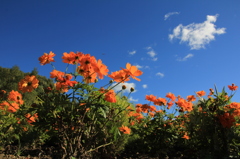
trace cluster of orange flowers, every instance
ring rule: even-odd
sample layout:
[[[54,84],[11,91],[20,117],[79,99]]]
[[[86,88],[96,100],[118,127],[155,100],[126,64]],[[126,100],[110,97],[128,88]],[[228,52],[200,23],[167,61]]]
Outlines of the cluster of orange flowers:
[[[159,98],[161,97],[157,98],[156,96],[152,95],[146,95],[145,98],[147,100],[154,103],[154,105],[163,106],[161,105],[167,106],[165,105],[169,106],[166,108],[170,109],[175,102],[176,105],[180,107],[180,111],[192,111],[193,107],[192,109],[193,106],[192,102],[196,100],[195,96],[193,95],[188,96],[186,101],[185,99],[180,97],[181,96],[176,97],[173,93],[167,93],[166,96],[166,98]],[[168,98],[169,100],[165,99]]]
[[[120,82],[123,83],[130,80],[129,77],[130,77],[136,80],[140,81],[140,79],[135,76],[139,76],[143,74],[143,72],[139,70],[138,69],[136,66],[132,66],[131,64],[127,63],[126,65],[126,69],[121,68],[123,69],[122,70],[114,72],[111,74],[107,76],[111,78],[116,82]]]
[[[93,56],[89,54],[84,54],[81,52],[76,52],[78,53],[70,52],[68,53],[64,52],[62,58],[64,63],[72,64],[77,65],[77,70],[76,68],[77,73],[83,76],[83,81],[86,83],[93,83],[97,81],[97,78],[101,79],[108,74],[109,71],[106,65],[104,65],[100,59],[98,60]],[[127,63],[126,65],[126,69],[121,68],[123,69],[122,70],[111,73],[111,74],[107,76],[111,78],[116,82],[122,82],[122,83],[130,80],[130,77],[139,81],[141,80],[135,76],[141,76],[143,72],[139,70],[136,66],[132,66],[131,64]],[[69,86],[73,86],[78,83],[75,81],[71,81],[69,80],[73,78],[70,74],[66,74],[62,72],[55,70],[54,70],[49,74],[51,74],[50,78],[54,78],[57,80],[56,87],[57,90],[61,90],[63,92],[67,92],[69,87]],[[50,54],[45,53],[40,57],[39,58],[40,64],[43,65],[53,62],[55,62],[53,57],[56,55],[52,52],[48,53]],[[116,102],[115,96],[115,92],[112,90],[108,90],[106,94],[105,95],[105,100],[112,102]]]
[[[240,115],[240,103],[234,102],[230,103],[230,104],[225,106],[225,110],[226,112],[222,115],[220,115],[218,116],[219,120],[223,127],[227,128],[231,128],[234,124],[236,122],[235,117],[239,117]],[[232,110],[234,111],[232,113],[228,113]]]
[[[235,116],[229,113],[225,113],[222,115],[218,115],[219,120],[223,127],[226,128],[231,128],[234,124],[235,120],[236,121],[234,117]]]
[[[156,107],[151,105],[145,104],[136,104],[136,112],[138,113],[142,113],[140,112],[144,113],[148,113],[149,116],[154,117],[154,116],[156,112]]]
[[[9,92],[7,99],[7,101],[4,101],[0,103],[0,109],[6,109],[7,111],[12,113],[17,111],[19,109],[19,105],[21,105],[25,102],[22,99],[22,95],[17,91],[11,90],[13,91]]]
[[[57,82],[55,83],[56,89],[57,90],[61,91],[62,92],[67,92],[70,86],[71,87],[72,87],[79,82],[75,81],[71,81],[71,79],[74,77],[70,74],[66,74],[63,72],[55,70],[54,69],[51,73],[50,71],[50,78],[55,78]]]
[[[62,57],[64,63],[79,65],[76,71],[81,75],[84,77],[84,81],[87,83],[92,83],[96,82],[97,79],[97,75],[100,79],[103,79],[104,75],[107,75],[108,71],[107,66],[103,64],[101,60],[96,60],[94,56],[90,56],[90,54],[84,54],[81,52],[74,53],[74,52],[67,53],[65,52]],[[44,53],[39,59],[41,65],[43,65],[47,64],[51,62],[55,62],[53,58],[56,55],[52,52],[48,53],[50,54]]]
[[[234,124],[236,121],[235,117],[239,117],[240,115],[240,103],[234,102],[230,103],[230,104],[225,106],[224,109],[225,109],[225,113],[221,115],[218,115],[218,118],[223,127],[228,128],[230,128],[235,125]],[[230,85],[228,85],[228,88],[232,91],[234,91],[238,89],[238,88],[239,87],[234,84]],[[231,111],[232,109],[232,113],[228,113]],[[227,97],[226,98],[227,100]]]
[[[0,109],[5,110],[8,112],[13,113],[17,111],[20,107],[20,105],[24,104],[24,102],[22,98],[22,94],[17,91],[12,90],[7,96],[7,100],[1,102],[0,105]],[[20,82],[18,84],[18,89],[24,93],[27,92],[31,92],[38,87],[38,83],[39,83],[38,79],[34,76],[30,76],[28,75],[23,78],[25,79],[20,80]],[[25,117],[27,120],[27,122],[31,124],[31,123],[36,121],[34,120],[38,117],[37,114],[34,114],[33,116],[29,114],[26,114]],[[2,90],[1,93],[1,98],[3,98],[3,95],[6,94],[6,91]],[[24,126],[24,130],[27,131],[27,130]],[[22,122],[18,121],[19,124]]]

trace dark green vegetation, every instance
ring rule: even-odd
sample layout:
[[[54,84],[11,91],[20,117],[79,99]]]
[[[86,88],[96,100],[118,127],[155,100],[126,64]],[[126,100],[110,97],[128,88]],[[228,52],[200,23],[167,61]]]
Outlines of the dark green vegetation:
[[[36,69],[28,73],[23,72],[16,66],[10,69],[6,68],[0,68],[0,89],[9,92],[13,90],[18,90],[18,82],[26,75],[35,75],[40,82],[38,88],[30,93],[22,93],[24,102],[18,111],[11,113],[0,110],[0,145],[2,153],[13,156],[32,156],[42,158],[70,159],[87,158],[101,158],[105,159],[117,157],[118,158],[176,158],[213,158],[215,159],[240,158],[240,130],[239,125],[240,103],[231,102],[232,92],[228,97],[226,92],[223,88],[222,92],[215,91],[211,98],[205,99],[201,97],[195,102],[191,111],[182,112],[179,105],[175,107],[178,112],[178,116],[167,112],[166,105],[159,106],[162,111],[154,111],[154,116],[150,116],[150,110],[138,112],[125,96],[117,95],[117,102],[108,102],[104,99],[104,95],[92,84],[79,83],[74,86],[69,93],[61,93],[54,89],[54,84],[52,80],[39,75]],[[131,128],[131,134],[125,134],[118,129],[123,125]],[[32,115],[39,114],[35,122],[29,123],[26,114]],[[1,95],[0,102],[7,100]],[[185,101],[181,104],[192,104]]]

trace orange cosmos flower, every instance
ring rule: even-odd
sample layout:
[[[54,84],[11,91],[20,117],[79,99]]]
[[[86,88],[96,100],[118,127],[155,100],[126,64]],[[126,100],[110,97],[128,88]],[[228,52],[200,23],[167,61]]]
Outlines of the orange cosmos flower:
[[[60,92],[67,92],[70,86],[71,87],[75,86],[75,84],[79,83],[76,81],[69,81],[71,80],[73,76],[70,74],[65,74],[64,76],[60,78],[56,84],[55,82],[56,90],[60,90]]]
[[[68,86],[63,84],[60,82],[56,82],[55,84],[56,90],[60,91],[61,93],[68,92],[69,88]]]
[[[147,95],[146,94],[145,99],[151,102],[154,102],[156,100],[156,96],[152,95]]]
[[[154,117],[155,113],[151,112],[148,113],[149,116]]]
[[[38,87],[39,80],[35,77],[37,76],[32,75],[32,76],[27,75],[26,77],[25,75],[25,78],[21,80],[18,84],[18,89],[24,93],[27,92],[31,92]]]
[[[129,76],[125,71],[121,70],[119,71],[114,72],[109,75],[107,76],[111,78],[116,82],[119,82],[123,83],[130,80],[129,77]]]
[[[155,112],[156,111],[156,107],[154,106],[149,106],[149,110],[152,112]]]
[[[6,101],[2,101],[4,102],[0,103],[0,109],[5,109],[5,107],[7,107],[7,111],[12,113],[16,112],[19,108],[19,104],[15,103],[17,102],[10,103]]]
[[[123,71],[127,73],[127,75],[129,75],[134,79],[138,81],[140,81],[140,79],[135,77],[138,76],[139,76],[143,74],[143,72],[139,70],[138,69],[136,66],[131,66],[131,64],[127,63],[126,65],[126,69],[124,69],[122,68]]]
[[[233,115],[232,115],[228,113],[224,113],[223,115],[219,115],[218,117],[220,122],[224,128],[231,128],[234,124],[235,120],[236,121]]]
[[[103,96],[105,96],[104,100],[105,100],[112,103],[116,103],[116,95],[114,91],[115,90],[110,90]]]
[[[45,53],[43,53],[45,54],[40,57],[39,58],[40,64],[43,65],[47,64],[51,62],[55,62],[53,58],[55,55],[51,50],[49,54]]]
[[[192,102],[196,100],[195,96],[193,95],[189,95],[188,97],[187,95],[187,100],[188,102]]]
[[[80,59],[83,55],[83,53],[81,52],[76,53],[72,52],[69,53],[65,52],[64,51],[62,58],[64,63],[73,64],[74,64],[78,63]]]
[[[170,109],[173,105],[174,103],[171,101],[166,104],[168,105],[167,109]]]
[[[12,90],[9,94],[8,97],[8,99],[9,101],[13,101],[17,103],[18,104],[23,104],[24,102],[22,99],[22,94],[21,94],[17,91]]]
[[[26,118],[28,123],[30,124],[34,122],[36,122],[36,120],[38,117],[38,115],[36,114],[32,115],[28,113],[28,114],[25,115]]]
[[[165,105],[167,104],[167,100],[164,98],[158,98],[154,101],[154,105],[160,105],[158,106]]]
[[[136,123],[133,121],[131,121],[130,124],[132,126]]]
[[[148,111],[149,108],[150,110],[150,106],[147,104],[143,104],[142,106],[141,104],[141,109],[143,113],[147,113]]]
[[[94,69],[100,79],[103,79],[104,75],[107,75],[109,71],[106,65],[104,65],[100,59],[97,61],[97,64],[95,68]]]
[[[206,95],[205,91],[199,91],[195,93],[200,97],[204,96],[205,95]]]
[[[83,54],[81,58],[80,60],[79,58],[79,61],[80,65],[85,69],[83,70],[87,70],[87,72],[90,68],[95,69],[93,68],[97,66],[97,61],[95,57],[94,56],[90,56],[90,54]]]
[[[182,138],[187,139],[187,140],[191,138],[187,135],[187,134],[186,132]]]
[[[238,89],[238,86],[235,86],[235,84],[230,85],[232,86],[228,85],[228,88],[232,91],[234,91]]]
[[[79,74],[83,76],[84,79],[82,80],[86,83],[95,83],[97,80],[97,75],[95,71],[94,72],[93,68],[89,67],[89,69],[87,70],[82,67],[84,66],[79,66],[77,70],[79,70]]]
[[[189,112],[193,110],[193,104],[190,102],[189,102],[182,98],[179,98],[177,102],[175,103],[182,109],[179,111],[189,111]]]
[[[145,117],[140,113],[133,113],[129,116],[131,116],[135,117],[136,120],[138,120],[138,122],[141,122],[141,118],[142,119]]]
[[[126,126],[122,125],[122,127],[119,127],[119,130],[125,134],[130,134],[131,133],[131,129]]]
[[[240,116],[240,103],[234,102],[230,103],[229,105],[225,106],[225,109],[229,111],[232,109],[234,110],[232,114],[232,115],[236,116]]]
[[[172,93],[167,93],[166,97],[172,100],[173,101],[177,100],[176,99],[175,95]]]
[[[83,81],[88,84],[89,83],[96,83],[97,81],[97,75],[96,74],[92,74],[94,75],[90,75],[83,78],[85,79]]]
[[[63,79],[63,75],[64,77],[65,73],[60,71],[54,70],[51,72],[50,73],[50,78],[56,78],[56,80],[62,81]]]

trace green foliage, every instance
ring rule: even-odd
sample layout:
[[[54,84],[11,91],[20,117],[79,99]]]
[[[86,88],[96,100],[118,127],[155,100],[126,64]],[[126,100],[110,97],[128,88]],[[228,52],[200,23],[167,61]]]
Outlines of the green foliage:
[[[129,102],[128,98],[122,95],[121,91],[115,96],[116,102],[106,100],[105,96],[114,86],[110,86],[111,82],[104,87],[108,87],[102,90],[95,87],[94,84],[89,84],[82,82],[67,86],[68,92],[64,93],[54,85],[52,80],[39,75],[36,69],[29,73],[24,73],[16,66],[10,69],[0,67],[0,90],[5,90],[7,93],[0,92],[0,103],[7,102],[5,105],[12,104],[8,100],[8,91],[17,90],[19,81],[26,75],[35,75],[40,82],[38,88],[31,92],[23,93],[24,102],[17,111],[11,112],[4,105],[0,105],[0,146],[4,147],[8,145],[17,145],[17,149],[14,154],[18,156],[23,152],[26,147],[54,147],[50,156],[54,158],[110,158],[121,154],[124,157],[132,157],[139,158],[145,155],[153,157],[165,158],[167,157],[172,158],[176,157],[183,158],[226,158],[233,157],[238,158],[240,149],[240,127],[238,127],[240,119],[240,103],[231,102],[234,93],[229,94],[223,89],[220,93],[215,87],[215,93],[206,99],[199,95],[197,102],[191,104],[190,99],[185,100],[180,97],[171,100],[175,102],[174,113],[167,112],[169,101],[166,104],[163,98],[159,98],[159,111],[154,110],[149,104],[135,106]],[[131,136],[120,132],[122,126],[126,126],[131,128]],[[75,81],[81,76],[76,72],[70,73]],[[69,75],[65,80],[73,79]],[[189,107],[186,111],[183,107]],[[182,103],[177,103],[181,100]]]

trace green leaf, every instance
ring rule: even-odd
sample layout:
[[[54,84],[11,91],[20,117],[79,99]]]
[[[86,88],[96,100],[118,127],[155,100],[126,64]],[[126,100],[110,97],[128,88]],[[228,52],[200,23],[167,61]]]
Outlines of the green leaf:
[[[103,117],[106,118],[106,114],[105,110],[101,107],[99,108],[102,113]]]

